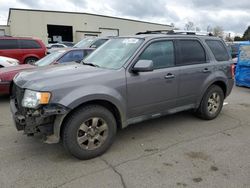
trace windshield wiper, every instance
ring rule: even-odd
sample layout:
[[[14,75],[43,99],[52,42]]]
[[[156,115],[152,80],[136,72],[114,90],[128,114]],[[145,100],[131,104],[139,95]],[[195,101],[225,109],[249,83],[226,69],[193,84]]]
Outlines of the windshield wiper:
[[[99,67],[101,66],[91,63],[87,63],[83,61],[82,62],[83,65],[87,65],[95,67]]]

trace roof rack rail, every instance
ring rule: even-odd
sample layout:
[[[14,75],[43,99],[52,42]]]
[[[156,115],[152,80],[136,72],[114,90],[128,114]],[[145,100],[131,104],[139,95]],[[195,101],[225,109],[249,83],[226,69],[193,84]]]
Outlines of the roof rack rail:
[[[181,30],[157,30],[153,31],[149,31],[141,32],[136,33],[136,35],[149,34],[179,34],[194,35],[212,36],[213,36],[213,34],[208,32],[193,31]]]
[[[151,31],[147,30],[149,31],[141,32],[136,33],[136,35],[149,34],[166,34],[170,31],[168,30],[155,30]]]
[[[167,33],[169,34],[179,34],[194,35],[200,35],[209,36],[213,36],[213,34],[208,32],[194,31],[180,30],[172,30]]]

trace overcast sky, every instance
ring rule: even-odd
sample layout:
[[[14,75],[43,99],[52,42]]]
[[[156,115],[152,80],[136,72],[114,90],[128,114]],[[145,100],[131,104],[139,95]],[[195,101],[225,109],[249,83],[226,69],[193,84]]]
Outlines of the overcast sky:
[[[48,10],[69,11],[84,12],[129,18],[153,22],[165,24],[169,24],[173,23],[178,28],[183,29],[185,25],[188,21],[192,21],[195,25],[205,31],[210,24],[211,27],[222,26],[225,31],[242,34],[250,24],[250,0],[212,0],[208,1],[200,0],[125,0],[0,0],[0,25],[6,24],[8,15],[9,8],[20,8],[41,9]]]

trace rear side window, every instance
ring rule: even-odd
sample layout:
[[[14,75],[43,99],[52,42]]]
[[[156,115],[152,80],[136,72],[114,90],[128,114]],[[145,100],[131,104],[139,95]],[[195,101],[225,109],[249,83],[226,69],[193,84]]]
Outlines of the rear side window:
[[[18,44],[16,39],[0,39],[0,49],[18,49]]]
[[[221,41],[215,40],[206,40],[206,42],[209,47],[214,55],[216,60],[219,61],[228,61],[230,57],[229,56],[227,50]]]
[[[37,49],[41,48],[41,47],[37,41],[33,40],[19,40],[20,48],[23,49]]]
[[[79,62],[83,60],[84,54],[85,53],[81,50],[74,50],[72,51],[71,51],[65,54],[59,61],[59,63],[71,62],[76,61],[74,62]]]
[[[174,47],[173,41],[158,41],[160,42],[155,42],[149,45],[145,50],[140,56],[139,59],[142,60],[152,60],[154,65],[154,69],[159,69],[174,66],[175,62]]]
[[[178,43],[180,55],[180,58],[178,64],[181,65],[196,64],[205,63],[206,61],[206,54],[204,49],[200,43],[199,41],[195,40],[179,40]]]

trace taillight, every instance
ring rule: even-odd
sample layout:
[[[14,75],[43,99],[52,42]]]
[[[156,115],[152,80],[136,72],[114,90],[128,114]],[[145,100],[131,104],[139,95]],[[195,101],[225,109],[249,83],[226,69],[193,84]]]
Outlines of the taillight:
[[[235,74],[235,70],[236,66],[233,64],[231,66],[231,75],[234,80]]]

